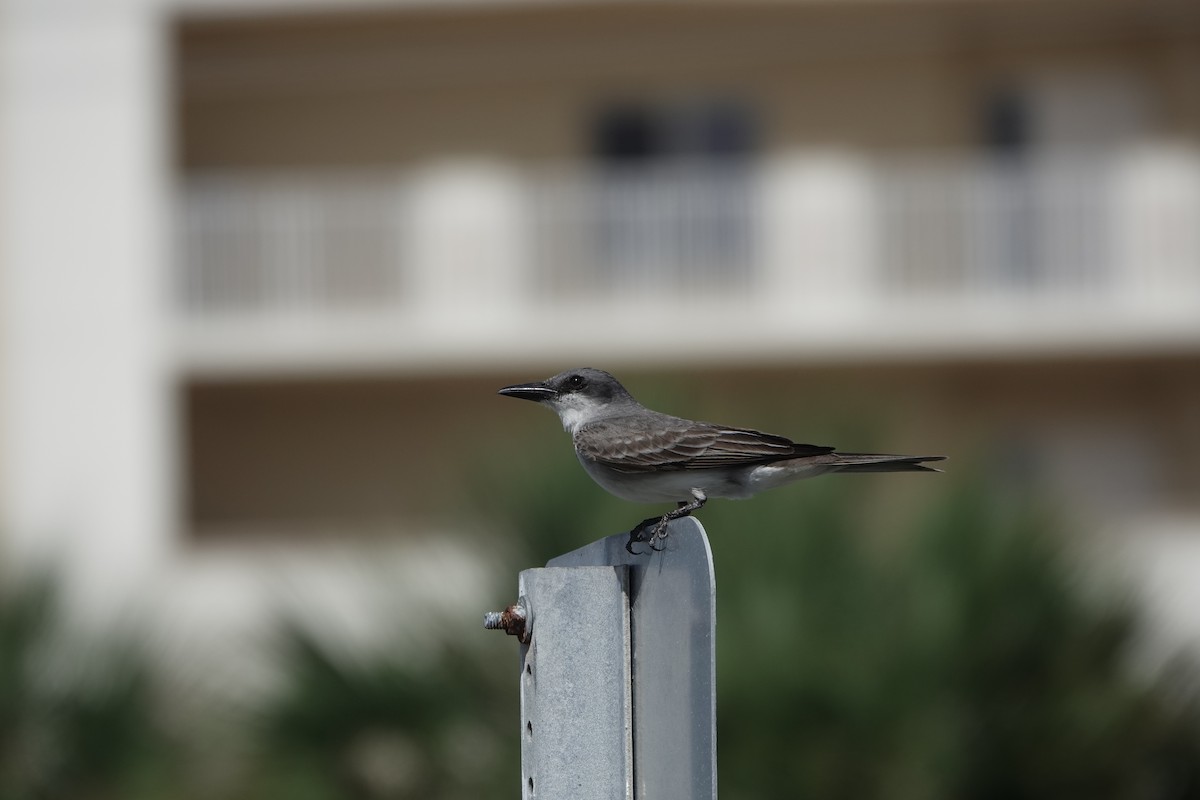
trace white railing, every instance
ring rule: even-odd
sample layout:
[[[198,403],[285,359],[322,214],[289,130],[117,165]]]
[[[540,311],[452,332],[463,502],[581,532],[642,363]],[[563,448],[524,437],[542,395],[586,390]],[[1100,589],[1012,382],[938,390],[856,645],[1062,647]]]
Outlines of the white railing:
[[[648,169],[602,172],[560,170],[543,173],[533,183],[530,207],[530,233],[535,251],[533,288],[539,298],[550,300],[581,295],[618,295],[649,291],[695,294],[753,293],[760,255],[758,240],[759,204],[757,175],[746,168],[678,165]]]
[[[404,274],[403,255],[408,217],[403,206],[405,195],[401,182],[363,175],[315,178],[299,176],[258,178],[240,177],[193,179],[184,190],[180,236],[178,285],[184,310],[190,313],[260,313],[305,308],[316,311],[397,303]]]
[[[611,175],[570,168],[523,171],[501,165],[457,165],[406,174],[189,178],[182,193],[178,287],[181,307],[191,321],[288,314],[334,319],[347,313],[430,314],[575,303],[635,303],[647,295],[708,298],[730,302],[767,300],[851,305],[938,298],[960,303],[1061,299],[1130,303],[1143,296],[1200,300],[1200,156],[1195,151],[1156,151],[999,162],[967,157],[876,159],[805,154],[771,160],[752,169],[676,167]]]
[[[1022,161],[910,161],[885,164],[877,170],[879,241],[877,273],[888,292],[900,294],[943,293],[969,299],[1001,296],[1100,299],[1184,291],[1195,293],[1200,287],[1200,228],[1195,221],[1200,210],[1200,163],[1195,154],[1156,154],[1136,156],[1060,156]]]

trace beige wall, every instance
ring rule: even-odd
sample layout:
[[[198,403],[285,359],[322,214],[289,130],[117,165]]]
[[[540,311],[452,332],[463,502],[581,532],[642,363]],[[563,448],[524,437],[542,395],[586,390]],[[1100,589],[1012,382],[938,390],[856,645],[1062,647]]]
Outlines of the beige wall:
[[[1200,358],[1175,359],[847,365],[634,372],[612,367],[641,399],[666,411],[779,432],[800,440],[852,449],[950,454],[949,472],[991,469],[992,477],[1032,486],[1088,515],[1128,514],[1155,509],[1196,511],[1200,489]],[[462,377],[365,378],[338,382],[286,381],[194,385],[188,392],[185,478],[189,499],[189,528],[204,535],[225,532],[403,532],[457,520],[476,502],[483,463],[540,474],[536,459],[551,458],[564,469],[577,469],[565,435],[549,411],[494,395],[498,386],[542,376],[557,367],[542,367],[515,374]],[[920,503],[935,500],[936,485],[906,483],[893,487],[901,502]]]
[[[407,164],[419,159],[462,154],[537,159],[575,157],[585,145],[588,109],[615,97],[744,96],[761,111],[769,147],[840,145],[911,148],[971,145],[975,141],[979,95],[994,83],[1043,75],[1098,70],[1127,74],[1151,88],[1154,133],[1200,137],[1200,102],[1194,89],[1200,76],[1200,9],[1190,2],[1073,2],[867,5],[828,3],[599,6],[377,13],[180,22],[177,39],[180,159],[186,168]]]

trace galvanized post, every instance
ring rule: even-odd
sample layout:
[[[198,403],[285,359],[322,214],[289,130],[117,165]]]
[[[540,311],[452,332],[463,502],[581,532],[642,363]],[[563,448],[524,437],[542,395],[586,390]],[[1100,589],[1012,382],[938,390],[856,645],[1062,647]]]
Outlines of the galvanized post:
[[[663,551],[634,556],[625,551],[626,534],[611,536],[551,560],[546,567],[520,573],[520,602],[502,614],[488,615],[488,627],[500,627],[522,636],[522,792],[526,800],[708,800],[716,797],[715,706],[715,585],[711,553],[703,527],[693,518],[674,520]]]

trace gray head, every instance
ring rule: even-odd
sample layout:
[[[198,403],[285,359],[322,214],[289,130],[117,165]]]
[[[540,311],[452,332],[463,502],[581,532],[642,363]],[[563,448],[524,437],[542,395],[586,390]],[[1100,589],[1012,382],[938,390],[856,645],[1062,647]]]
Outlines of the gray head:
[[[621,409],[636,406],[636,402],[624,387],[610,374],[602,370],[584,367],[565,371],[546,380],[509,386],[498,390],[501,395],[537,401],[549,407],[559,415],[565,429],[573,433],[579,425],[611,414]]]

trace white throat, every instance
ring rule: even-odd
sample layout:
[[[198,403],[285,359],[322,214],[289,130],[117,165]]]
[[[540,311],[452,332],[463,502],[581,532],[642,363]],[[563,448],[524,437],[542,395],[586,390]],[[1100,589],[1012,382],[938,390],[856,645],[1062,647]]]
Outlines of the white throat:
[[[587,409],[574,406],[564,406],[556,409],[560,417],[564,430],[573,436],[579,427],[589,421],[592,416],[591,409]]]

